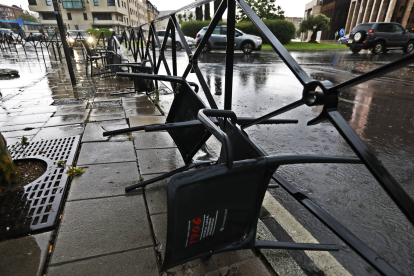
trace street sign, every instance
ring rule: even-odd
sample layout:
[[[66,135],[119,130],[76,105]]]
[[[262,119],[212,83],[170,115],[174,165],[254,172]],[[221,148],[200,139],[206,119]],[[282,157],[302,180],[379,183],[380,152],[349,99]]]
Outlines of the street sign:
[[[344,36],[345,34],[345,29],[341,29],[340,32],[340,36]]]
[[[23,19],[19,18],[18,17],[17,21],[20,27],[23,27],[24,25]]]
[[[335,32],[335,38],[338,34],[338,31]]]

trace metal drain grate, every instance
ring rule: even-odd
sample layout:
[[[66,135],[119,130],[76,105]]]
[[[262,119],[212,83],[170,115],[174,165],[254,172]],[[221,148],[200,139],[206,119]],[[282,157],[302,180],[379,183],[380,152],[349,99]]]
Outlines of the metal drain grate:
[[[56,139],[31,142],[24,146],[18,143],[14,145],[8,147],[12,158],[15,159],[40,156],[49,159],[55,163],[60,160],[66,161],[66,165],[72,165],[75,157],[77,145],[79,144],[79,136],[71,136],[73,137],[68,137]],[[70,150],[74,148],[75,146],[75,150]]]
[[[122,106],[122,104],[120,100],[116,100],[114,101],[100,101],[91,103],[90,102],[88,107],[91,108],[108,107],[115,107]]]
[[[66,168],[57,167],[55,162],[59,160],[66,160],[68,165],[72,165],[80,140],[80,136],[59,139],[47,140],[36,142],[30,142],[26,147],[24,153],[20,151],[21,146],[16,147],[15,151],[11,151],[12,157],[17,156],[19,159],[40,159],[47,163],[47,170],[39,179],[27,185],[22,189],[18,191],[4,193],[0,197],[0,240],[11,237],[27,234],[40,229],[49,228],[54,226],[61,207],[62,200],[65,193],[68,180],[66,173]],[[26,154],[28,149],[31,149],[30,155]],[[45,153],[35,154],[41,151],[45,151]],[[27,158],[22,158],[22,156],[30,156]]]
[[[56,99],[58,100],[53,100],[55,101],[51,104],[54,105],[68,105],[83,104],[87,102],[87,100],[85,99]]]

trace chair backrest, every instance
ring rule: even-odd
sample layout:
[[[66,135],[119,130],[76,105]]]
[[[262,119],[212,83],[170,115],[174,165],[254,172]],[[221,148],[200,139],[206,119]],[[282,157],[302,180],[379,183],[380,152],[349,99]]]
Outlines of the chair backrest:
[[[268,169],[266,157],[256,158],[252,159],[234,162],[232,170],[228,170],[225,165],[216,165],[179,174],[172,177],[168,185],[168,209],[167,240],[165,258],[163,265],[163,271],[177,265],[217,252],[239,249],[246,245],[254,244],[259,213],[266,189],[273,171]]]
[[[142,92],[150,92],[154,91],[155,88],[154,81],[150,79],[138,78],[134,78],[134,85],[135,91]],[[137,73],[152,74],[152,67],[144,66],[140,66],[138,67],[132,67],[132,73]]]
[[[176,93],[165,123],[172,123],[189,121],[194,120],[198,120],[197,116],[200,109],[205,109],[206,107],[203,102],[187,83],[179,84],[178,93]],[[205,127],[201,125],[197,127],[184,128],[168,130],[170,135],[176,144],[184,160],[191,153],[205,134]]]

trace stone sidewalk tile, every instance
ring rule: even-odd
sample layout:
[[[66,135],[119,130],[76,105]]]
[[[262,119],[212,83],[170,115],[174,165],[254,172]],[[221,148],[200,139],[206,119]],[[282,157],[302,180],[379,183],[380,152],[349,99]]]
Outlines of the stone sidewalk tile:
[[[91,122],[86,125],[85,131],[81,142],[88,142],[111,141],[125,141],[129,140],[127,134],[123,134],[115,135],[110,137],[108,136],[104,137],[102,132],[120,129],[129,127],[125,119],[119,119],[121,120],[116,120],[96,122]]]
[[[286,250],[270,249],[260,249],[261,252],[267,260],[271,266],[278,275],[293,275],[304,276],[306,275],[303,271],[291,256]],[[256,239],[259,240],[273,241],[277,241],[273,235],[261,220],[259,219],[257,227]]]
[[[40,130],[40,128],[35,128],[37,129],[26,130],[28,131],[22,130],[18,131],[2,132],[3,137],[5,138],[9,138],[20,137],[20,138],[23,136],[33,136],[37,134]]]
[[[123,95],[121,98],[122,102],[134,102],[142,100],[145,101],[150,101],[149,97],[144,93],[139,94],[133,93],[128,95]]]
[[[219,275],[227,275],[248,276],[254,275],[267,276],[265,275],[273,276],[277,275],[269,268],[257,257],[251,258],[241,262],[234,264],[229,267],[227,266],[219,269]],[[279,274],[282,275],[297,275],[295,274]],[[207,274],[210,276],[215,274]]]
[[[59,263],[77,260],[112,253],[145,247],[153,245],[151,234],[149,227],[144,200],[142,195],[134,195],[130,196],[123,196],[67,202],[64,211],[51,261],[51,264],[55,265]]]
[[[86,113],[82,114],[75,114],[59,116],[55,116],[51,118],[47,122],[44,127],[59,126],[65,125],[82,124],[84,123],[86,119],[88,114]]]
[[[125,118],[125,113],[122,107],[106,107],[108,108],[103,107],[99,107],[97,108],[93,108],[90,114],[89,121],[105,121],[110,120],[121,119]]]
[[[74,125],[70,125],[51,127],[45,127],[40,130],[34,137],[32,141],[37,141],[44,140],[61,138],[71,136],[81,135],[84,131],[84,125],[82,124],[76,124]]]
[[[45,125],[45,122],[40,122],[42,123],[25,124],[21,125],[14,125],[4,126],[0,127],[0,131],[4,132],[13,131],[18,131],[23,130],[27,128],[39,128],[39,129]]]
[[[56,266],[49,266],[47,276],[72,276],[74,275],[79,276],[91,276],[114,275],[132,276],[136,275],[151,276],[159,276],[158,267],[154,250],[153,248],[146,248],[144,249],[136,250],[120,253],[113,254],[95,258],[80,261]]]
[[[94,122],[105,121],[112,120],[123,119],[125,118],[125,114],[124,113],[122,114],[113,114],[97,116],[90,116],[89,118],[89,122]]]
[[[15,239],[11,239],[1,242],[0,243],[0,275],[5,276],[11,275],[16,276],[37,275],[40,276],[41,274],[46,257],[49,251],[49,246],[52,232],[47,232],[38,234]]]
[[[33,107],[24,109],[19,115],[27,115],[36,114],[49,113],[53,113],[57,111],[58,107],[56,106],[48,106],[46,107]]]
[[[102,164],[96,165],[90,165],[84,169],[85,173],[77,177],[73,178],[69,192],[68,201],[113,196],[125,195],[125,187],[139,182],[139,176],[137,164],[136,162],[127,162],[125,163]],[[135,193],[142,193],[142,189],[138,189]]]
[[[8,121],[6,125],[5,123],[5,126],[12,125],[27,124],[38,123],[47,122],[53,114],[54,113],[46,113],[42,114],[26,115],[20,116],[16,116]]]
[[[145,191],[146,198],[148,209],[150,215],[158,214],[167,212],[167,187],[170,177],[165,179],[161,180],[146,186]],[[155,174],[149,175],[142,176],[145,181],[160,175],[161,174]]]
[[[150,107],[155,106],[153,102],[149,100],[136,100],[138,101],[123,102],[122,105],[124,108],[125,109],[142,108],[146,108]]]
[[[170,148],[168,149],[157,149],[137,150],[137,155],[139,168],[142,175],[149,174],[162,173],[166,173],[185,165],[182,159],[180,152],[175,148]]]
[[[7,144],[8,145],[13,145],[17,143],[21,144],[21,138],[23,137],[15,137],[7,138],[5,137]],[[27,142],[30,142],[33,137],[34,136],[24,136],[27,138]],[[4,136],[4,133],[3,134]]]
[[[125,110],[126,117],[139,116],[160,116],[162,115],[159,111],[157,107],[153,106],[149,106],[151,107],[142,107],[138,108],[126,109]]]
[[[151,124],[164,124],[166,120],[167,119],[163,116],[130,116],[129,119],[129,123],[130,127],[134,127]]]
[[[134,137],[134,143],[135,149],[150,149],[171,148],[176,147],[176,146],[173,140],[169,134],[170,133],[164,132],[135,132],[131,135]]]
[[[0,116],[0,122],[7,122],[17,115],[17,113],[1,113]]]
[[[136,161],[136,157],[135,155],[132,141],[125,141],[123,142],[101,142],[83,143],[78,160],[77,165],[88,165],[95,164],[114,163],[121,162]]]
[[[54,115],[54,116],[73,115],[79,114],[82,115],[86,113],[89,113],[90,110],[86,108],[87,103],[84,104],[78,105],[60,105],[58,109]]]
[[[177,276],[182,275],[188,275],[189,272],[192,275],[202,275],[219,269],[225,267],[229,267],[234,264],[256,257],[253,251],[245,249],[246,250],[240,250],[215,254],[209,259],[205,261],[197,259],[170,269],[167,272]],[[167,213],[150,216],[154,232],[156,244],[156,249],[161,255],[164,260],[165,253],[167,230]],[[250,274],[253,275],[261,275],[259,274]]]

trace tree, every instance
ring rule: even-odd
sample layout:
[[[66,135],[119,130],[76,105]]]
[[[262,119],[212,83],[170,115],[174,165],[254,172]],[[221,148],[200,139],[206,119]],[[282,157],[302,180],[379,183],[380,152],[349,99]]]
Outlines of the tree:
[[[190,12],[188,16],[188,21],[192,21],[193,20],[193,16],[194,16],[192,12]]]
[[[211,20],[210,11],[210,3],[206,3],[208,4],[205,4],[204,9],[204,19],[205,21],[210,20]]]
[[[214,3],[214,13],[215,15],[222,1],[220,0],[215,0]],[[222,16],[220,19],[221,22],[222,18]]]
[[[203,20],[203,13],[202,6],[200,6],[196,8],[195,11],[196,20],[201,21]]]
[[[183,18],[182,14],[178,14],[177,16],[179,21],[179,25],[180,24],[183,22]]]
[[[7,184],[10,188],[12,183],[18,180],[19,180],[20,175],[20,171],[14,164],[7,147],[6,141],[0,132],[0,183],[3,184]]]
[[[18,18],[24,19],[23,20],[23,21],[32,22],[38,22],[37,18],[34,17],[34,16],[27,14],[23,13],[19,15],[18,14]]]
[[[187,21],[187,16],[185,12],[183,15],[183,20],[186,21]]]
[[[275,7],[275,4],[276,0],[246,0],[246,2],[251,8],[258,16],[261,20],[272,19],[272,20],[279,19],[284,19],[284,12],[280,6]],[[249,20],[246,14],[242,10],[238,8],[238,11],[236,16],[236,20],[239,21],[245,21]]]
[[[322,14],[315,15],[311,15],[306,19],[302,21],[299,27],[300,32],[307,32],[308,30],[313,31],[311,38],[309,42],[312,43],[316,43],[316,36],[318,31],[329,30],[330,28],[329,24],[330,20],[331,19],[327,17],[323,14]]]

